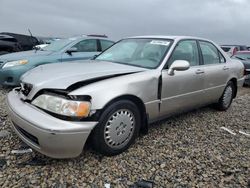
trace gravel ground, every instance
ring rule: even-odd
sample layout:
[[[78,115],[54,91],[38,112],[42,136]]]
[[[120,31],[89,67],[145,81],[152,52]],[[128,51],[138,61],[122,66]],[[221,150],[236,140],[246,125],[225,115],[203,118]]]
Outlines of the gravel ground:
[[[4,134],[0,141],[0,187],[55,187],[59,188],[70,187],[104,187],[104,183],[110,183],[112,187],[128,187],[137,181],[142,179],[155,181],[155,187],[250,187],[250,137],[239,133],[240,130],[250,134],[250,88],[242,88],[239,93],[231,108],[226,112],[220,112],[208,107],[168,119],[150,126],[149,134],[145,136],[138,138],[135,144],[126,152],[120,155],[113,157],[103,157],[95,153],[89,148],[85,149],[82,155],[78,158],[66,160],[59,160],[51,159],[36,152],[16,155],[11,153],[12,150],[26,147],[14,133],[11,127],[9,119],[7,118],[5,100],[6,89],[0,89],[0,131]],[[222,126],[228,128],[236,133],[235,135],[221,129]]]

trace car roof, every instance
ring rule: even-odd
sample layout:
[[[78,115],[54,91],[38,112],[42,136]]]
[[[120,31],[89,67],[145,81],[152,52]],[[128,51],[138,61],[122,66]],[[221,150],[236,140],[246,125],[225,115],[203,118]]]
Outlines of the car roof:
[[[245,50],[243,51],[238,51],[235,53],[250,53],[250,51]]]
[[[248,47],[245,45],[221,45],[219,46],[232,47]]]
[[[95,36],[81,35],[79,36],[74,36],[66,38],[64,39],[87,39],[85,38],[94,39],[98,39],[111,40],[109,38],[105,37],[100,37],[102,36],[98,37],[97,35]]]
[[[129,38],[149,38],[164,39],[170,39],[175,40],[190,39],[201,40],[210,41],[210,40],[202,38],[191,36],[180,36],[168,35],[170,36],[166,35],[168,36],[162,35],[148,35],[144,36],[140,36],[128,37]]]

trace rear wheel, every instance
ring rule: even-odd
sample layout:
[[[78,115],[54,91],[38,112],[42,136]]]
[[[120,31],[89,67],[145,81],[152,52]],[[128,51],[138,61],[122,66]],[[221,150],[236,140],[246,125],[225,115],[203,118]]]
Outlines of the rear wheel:
[[[126,100],[122,100],[114,103],[107,107],[102,114],[100,118],[99,124],[97,125],[93,131],[92,138],[92,143],[95,150],[100,153],[108,156],[115,155],[119,154],[127,149],[133,143],[139,132],[140,123],[140,113],[137,106],[133,102]]]
[[[235,86],[232,81],[229,81],[221,97],[216,105],[216,108],[219,110],[223,111],[227,110],[230,106],[232,102],[235,90]]]

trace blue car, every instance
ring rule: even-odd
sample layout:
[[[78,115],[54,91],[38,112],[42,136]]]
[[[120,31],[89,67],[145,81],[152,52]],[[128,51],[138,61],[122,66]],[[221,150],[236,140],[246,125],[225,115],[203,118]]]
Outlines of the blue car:
[[[104,50],[111,46],[114,42],[109,40],[105,38],[97,37],[81,36],[83,37],[78,37],[58,40],[43,48],[37,49],[31,51],[19,52],[0,56],[0,85],[13,86],[19,85],[20,81],[20,78],[24,73],[33,68],[43,64],[55,63],[68,62],[78,60],[90,59]]]

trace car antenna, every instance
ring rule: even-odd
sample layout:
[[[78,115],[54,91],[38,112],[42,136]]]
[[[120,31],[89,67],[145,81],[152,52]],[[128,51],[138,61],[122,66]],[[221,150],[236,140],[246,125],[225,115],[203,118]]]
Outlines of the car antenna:
[[[32,38],[33,36],[31,32],[29,28],[28,30],[30,34]]]
[[[34,44],[33,36],[29,28],[28,31],[31,37],[31,41],[32,41],[34,48],[35,46],[35,42]],[[39,49],[35,48],[35,52]]]

